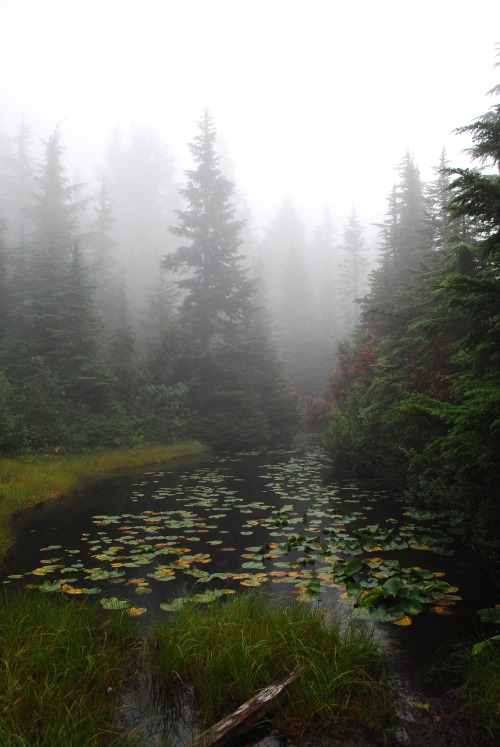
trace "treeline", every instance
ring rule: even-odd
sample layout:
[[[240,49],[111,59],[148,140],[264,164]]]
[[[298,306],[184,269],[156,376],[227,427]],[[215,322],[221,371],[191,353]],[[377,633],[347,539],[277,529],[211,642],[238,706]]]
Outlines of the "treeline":
[[[59,128],[44,142],[44,156],[38,165],[29,156],[30,130],[23,124],[6,172],[0,240],[0,453],[53,449],[78,450],[107,445],[135,444],[143,440],[168,442],[182,436],[195,436],[218,447],[256,446],[287,438],[297,423],[295,405],[260,307],[258,285],[239,254],[243,222],[234,218],[232,183],[222,174],[215,148],[215,128],[209,113],[205,111],[191,149],[194,165],[187,173],[187,185],[181,192],[185,207],[172,214],[171,227],[178,240],[168,243],[168,211],[157,208],[159,195],[172,207],[172,196],[165,197],[164,156],[157,143],[144,138],[128,155],[142,153],[143,159],[118,158],[116,142],[114,178],[102,181],[99,194],[91,200],[81,196],[82,187],[68,180]],[[133,200],[129,189],[131,172],[141,184],[141,169],[152,169],[157,178],[154,190]],[[140,279],[131,286],[142,302],[130,297],[116,247],[119,240],[121,253],[134,254],[127,266]],[[121,223],[116,231],[113,196],[120,192]],[[148,262],[157,276],[153,287],[147,285]]]
[[[360,303],[360,318],[351,344],[345,344],[330,380],[331,413],[324,440],[339,469],[379,476],[406,489],[408,497],[433,509],[446,513],[480,554],[489,560],[500,556],[500,178],[500,105],[495,105],[480,119],[458,131],[472,135],[472,152],[477,168],[450,168],[444,156],[435,183],[424,186],[410,154],[401,163],[398,182],[389,196],[386,218],[380,226],[380,262],[371,275],[369,290]],[[500,94],[499,86],[491,93]]]
[[[354,207],[340,236],[328,211],[310,237],[289,197],[258,239],[244,200],[223,171],[231,165],[217,149],[215,127],[206,111],[191,147],[194,165],[178,185],[172,154],[154,128],[132,125],[126,135],[118,128],[110,138],[96,186],[70,181],[62,126],[43,142],[41,154],[35,159],[33,131],[23,119],[15,138],[0,137],[0,453],[50,449],[75,450],[150,440],[167,442],[182,436],[196,436],[217,446],[260,445],[286,437],[297,425],[295,400],[324,394],[338,343],[351,331],[357,312],[355,300],[365,289],[368,263],[363,231]],[[207,142],[203,150],[199,140],[203,132]]]

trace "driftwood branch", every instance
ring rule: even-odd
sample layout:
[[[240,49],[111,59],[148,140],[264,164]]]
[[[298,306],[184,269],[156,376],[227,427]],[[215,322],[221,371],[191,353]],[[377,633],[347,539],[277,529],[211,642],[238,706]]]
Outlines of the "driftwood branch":
[[[242,736],[256,726],[275,709],[277,705],[285,700],[287,688],[298,675],[294,672],[282,680],[264,689],[243,704],[235,711],[198,736],[195,740],[189,743],[186,747],[222,747],[228,745],[230,741]]]

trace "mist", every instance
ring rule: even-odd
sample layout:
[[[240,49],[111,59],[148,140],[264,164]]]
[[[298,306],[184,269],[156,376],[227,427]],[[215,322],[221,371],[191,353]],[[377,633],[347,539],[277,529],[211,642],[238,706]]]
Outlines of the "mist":
[[[81,249],[96,272],[98,247],[85,237],[96,231],[100,200],[109,200],[109,257],[127,293],[128,322],[140,341],[149,340],[146,317],[160,286],[167,288],[169,308],[181,303],[174,277],[160,271],[160,262],[180,244],[173,233],[192,161],[189,149],[205,108],[214,119],[222,172],[232,181],[235,216],[245,221],[239,247],[248,269],[261,285],[262,303],[269,309],[268,321],[285,357],[313,359],[316,373],[296,372],[293,387],[310,395],[323,392],[339,343],[350,335],[358,318],[358,305],[379,258],[380,233],[391,192],[409,156],[425,186],[433,183],[444,150],[448,165],[467,165],[466,139],[453,131],[485,110],[485,94],[494,84],[494,47],[500,33],[496,3],[482,0],[474,11],[485,23],[471,31],[470,5],[466,2],[360,3],[348,8],[332,2],[200,2],[100,2],[4,0],[0,8],[1,115],[0,148],[4,174],[2,200],[8,242],[15,242],[28,227],[19,214],[29,206],[14,203],[8,173],[23,126],[32,163],[43,162],[47,140],[58,131],[62,162],[70,183],[79,185]],[[355,240],[356,270],[348,271]]]
[[[317,225],[327,204],[340,227],[354,202],[365,226],[380,219],[385,209],[384,199],[394,180],[393,170],[409,147],[427,180],[444,146],[454,164],[464,146],[451,132],[484,111],[484,95],[494,83],[492,65],[499,28],[497,4],[482,0],[476,6],[481,23],[471,30],[471,10],[468,2],[402,4],[388,0],[380,3],[362,2],[350,8],[321,0],[307,4],[295,1],[253,2],[117,2],[3,1],[0,8],[1,124],[9,135],[17,128],[23,111],[37,138],[47,137],[61,121],[69,160],[85,181],[93,181],[112,131],[117,124],[155,127],[174,153],[179,182],[190,161],[187,146],[203,106],[208,105],[233,159],[238,187],[246,196],[258,226],[264,226],[279,208],[287,190],[309,226]]]

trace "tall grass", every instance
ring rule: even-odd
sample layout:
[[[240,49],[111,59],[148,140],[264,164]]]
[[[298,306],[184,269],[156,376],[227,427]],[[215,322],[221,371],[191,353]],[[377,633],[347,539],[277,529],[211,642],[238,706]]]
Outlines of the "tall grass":
[[[20,592],[3,601],[0,618],[0,742],[3,747],[94,747],[126,745],[125,738],[112,726],[120,696],[121,683],[134,658],[138,643],[129,617],[116,614],[105,619],[99,615],[95,605]]]
[[[249,593],[239,595],[224,603],[213,603],[207,608],[188,603],[181,608],[170,621],[157,623],[151,645],[151,664],[154,676],[167,693],[176,693],[181,685],[192,688],[196,710],[200,712],[202,725],[206,727],[268,685],[291,672],[297,673],[285,706],[277,712],[276,725],[284,732],[290,734],[340,732],[351,724],[379,734],[394,721],[383,656],[371,634],[326,616],[326,612],[303,604],[267,603],[263,596]]]
[[[462,644],[457,650],[453,659],[458,678],[461,684],[455,691],[461,705],[461,715],[466,716],[475,727],[500,734],[500,640],[490,639],[475,653],[476,648],[470,644]]]
[[[78,455],[47,455],[32,457],[19,457],[0,460],[0,564],[3,559],[11,543],[10,520],[13,514],[65,494],[76,488],[85,479],[106,472],[123,468],[168,462],[173,459],[200,454],[203,450],[202,445],[196,442],[189,442],[176,445],[147,445],[128,450],[118,449],[86,453]]]

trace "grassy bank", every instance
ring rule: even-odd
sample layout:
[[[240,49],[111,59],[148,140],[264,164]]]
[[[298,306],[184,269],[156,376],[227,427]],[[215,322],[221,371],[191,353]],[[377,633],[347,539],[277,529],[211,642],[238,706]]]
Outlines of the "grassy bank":
[[[12,541],[11,528],[11,517],[16,513],[66,494],[78,487],[83,480],[104,473],[123,468],[139,467],[151,464],[165,463],[173,459],[194,456],[203,452],[203,446],[195,441],[173,445],[147,445],[127,450],[121,449],[107,450],[76,455],[46,455],[0,459],[0,565]]]
[[[153,714],[162,713],[169,721],[162,724],[163,744],[172,744],[180,733],[185,743],[189,729],[193,736],[287,673],[297,673],[285,703],[272,715],[272,726],[293,744],[352,744],[392,744],[399,725],[391,698],[383,650],[372,635],[307,604],[268,604],[264,596],[248,592],[205,606],[186,603],[169,619],[158,623],[145,640],[138,635],[134,619],[117,610],[104,616],[99,604],[92,601],[20,591],[0,599],[0,745],[11,747],[140,747],[149,732]],[[460,661],[462,714],[487,733],[498,728],[498,647],[489,645],[480,652]],[[141,698],[126,705],[121,696],[125,681],[127,694],[147,682],[154,696],[152,711],[136,711]],[[199,720],[189,726],[181,718],[184,706],[189,720],[197,713]],[[144,663],[149,667],[151,682],[144,675]],[[432,741],[444,745],[432,731]],[[131,707],[133,719],[126,717]]]
[[[3,604],[0,625],[0,645],[2,664],[0,671],[0,744],[4,747],[95,747],[124,745],[125,741],[113,725],[120,698],[121,683],[131,670],[139,643],[130,618],[117,613],[104,619],[93,604],[51,598],[38,594],[18,593]]]
[[[498,635],[476,645],[466,644],[460,646],[454,658],[454,662],[460,684],[455,693],[461,704],[461,714],[470,720],[475,727],[498,735],[500,731],[500,641]]]
[[[290,606],[266,604],[264,598],[245,592],[225,604],[215,602],[207,608],[189,604],[150,633],[148,645],[153,691],[166,704],[158,710],[172,714],[172,735],[179,715],[193,684],[195,694],[194,711],[200,715],[199,729],[211,724],[222,713],[232,709],[283,674],[294,671],[299,674],[290,691],[287,704],[277,714],[275,724],[282,732],[295,738],[316,733],[338,734],[351,725],[379,738],[394,721],[383,656],[371,635],[326,618],[325,613],[300,603]],[[141,662],[144,658],[144,641],[136,634],[133,619],[117,611],[103,617],[97,603],[20,591],[5,598],[0,617],[0,744],[4,747],[112,747],[141,745],[141,728],[116,717],[122,707],[121,685],[127,679],[129,688],[140,683]],[[148,714],[144,714],[144,727],[148,729]],[[118,730],[120,722],[128,733]]]
[[[327,616],[327,612],[302,603],[268,605],[264,596],[248,593],[235,596],[226,603],[215,602],[207,608],[190,603],[182,606],[171,621],[157,624],[152,644],[151,659],[155,679],[172,699],[188,685],[192,686],[194,709],[207,727],[273,682],[293,672],[297,673],[285,705],[278,712],[275,723],[281,732],[297,739],[304,735],[338,734],[352,726],[379,737],[394,723],[394,713],[390,697],[384,658],[371,633]]]

